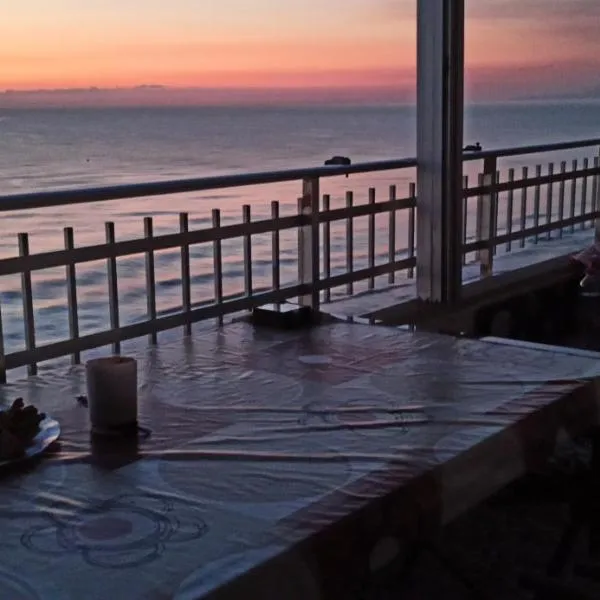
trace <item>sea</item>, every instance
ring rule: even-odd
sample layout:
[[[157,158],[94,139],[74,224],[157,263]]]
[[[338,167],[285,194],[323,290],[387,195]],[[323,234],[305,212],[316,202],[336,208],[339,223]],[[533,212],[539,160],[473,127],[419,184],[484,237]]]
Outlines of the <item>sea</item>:
[[[416,155],[416,111],[411,106],[271,106],[241,107],[84,108],[0,110],[0,196],[30,192],[319,166],[332,155],[346,155],[356,162],[407,157]],[[0,258],[18,255],[17,234],[28,232],[31,253],[64,249],[64,227],[73,227],[77,247],[105,242],[105,222],[114,222],[118,241],[142,236],[144,216],[154,216],[155,235],[177,231],[180,212],[188,212],[191,229],[210,227],[211,209],[220,208],[222,224],[240,222],[243,205],[250,204],[252,219],[268,218],[271,200],[279,200],[282,214],[294,214],[302,188],[298,182],[38,209],[1,213]],[[564,101],[538,101],[467,106],[465,116],[465,143],[481,142],[484,150],[600,137],[600,102]],[[65,273],[62,268],[34,272],[32,276],[37,344],[64,339],[68,333]],[[77,265],[78,300],[81,335],[108,327],[107,268],[103,261]],[[378,200],[387,199],[390,185],[396,185],[400,197],[408,194],[409,184],[415,180],[414,168],[399,171],[323,179],[321,192],[330,194],[332,206],[342,206],[346,190],[354,190],[356,203],[367,201],[369,187],[375,187]],[[143,320],[146,310],[144,256],[133,256],[118,260],[121,324]],[[20,276],[0,276],[0,305],[6,353],[24,348],[23,314]],[[181,304],[180,253],[176,250],[156,254],[157,307],[161,314],[176,310]],[[212,246],[208,244],[191,249],[192,301],[197,304],[213,297]],[[223,243],[225,294],[243,290],[242,241],[236,240]],[[255,287],[269,286],[271,269],[270,235],[253,237],[253,274]],[[502,170],[590,156],[598,149],[511,158],[500,161]],[[282,234],[282,283],[296,280],[296,232]],[[332,226],[332,272],[345,269],[344,224]],[[359,269],[366,261],[366,222],[356,219],[355,266]],[[387,260],[387,216],[377,223],[377,261]],[[408,219],[406,210],[398,213],[397,244],[399,255],[406,253]],[[480,164],[469,163],[465,172],[475,181]],[[473,210],[469,206],[469,231],[474,227]]]

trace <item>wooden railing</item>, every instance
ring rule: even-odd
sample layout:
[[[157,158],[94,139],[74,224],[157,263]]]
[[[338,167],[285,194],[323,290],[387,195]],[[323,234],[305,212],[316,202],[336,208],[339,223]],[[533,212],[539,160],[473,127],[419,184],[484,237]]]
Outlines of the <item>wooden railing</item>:
[[[271,202],[270,218],[253,219],[250,205],[243,206],[241,222],[223,225],[219,208],[213,210],[211,227],[190,229],[188,213],[179,214],[179,232],[155,235],[153,217],[144,218],[144,237],[117,242],[114,222],[105,222],[105,243],[76,247],[73,227],[64,227],[64,249],[31,254],[29,233],[18,234],[18,254],[0,259],[0,277],[20,275],[19,301],[21,316],[9,311],[5,300],[0,306],[0,381],[9,369],[25,366],[34,375],[40,362],[68,355],[74,364],[80,363],[83,351],[110,345],[117,354],[123,341],[146,335],[155,344],[160,331],[180,327],[189,335],[193,323],[210,318],[222,323],[225,316],[268,303],[282,303],[291,299],[318,309],[319,303],[332,301],[332,290],[342,290],[348,295],[355,293],[358,282],[364,282],[367,291],[375,289],[377,281],[389,286],[415,275],[416,260],[415,227],[418,204],[413,183],[400,195],[395,184],[388,187],[384,201],[378,198],[375,186],[369,189],[365,199],[357,202],[351,190],[340,200],[320,192],[322,180],[335,176],[412,169],[418,166],[413,158],[351,165],[85,189],[34,193],[0,197],[0,219],[2,212],[122,199],[172,194],[300,180],[303,184],[296,214],[281,216],[279,201]],[[474,161],[484,161],[476,186],[469,186],[469,176],[465,174],[464,215],[464,261],[479,260],[482,275],[492,275],[494,255],[499,252],[510,252],[553,235],[561,237],[600,219],[600,164],[597,154],[580,162],[561,162],[557,170],[551,162],[545,170],[538,165],[532,178],[526,165],[517,179],[514,167],[502,178],[498,162],[506,158],[600,147],[600,139],[561,144],[504,149],[465,154],[466,172]],[[35,290],[31,274],[56,267],[64,269],[68,328],[63,338],[39,343],[36,334]],[[81,265],[93,261],[106,262],[108,318],[107,327],[90,333],[80,332],[77,272]],[[123,323],[120,302],[118,260],[142,254],[145,279],[146,314],[144,318]],[[181,301],[179,309],[165,313],[157,311],[155,255],[164,249],[179,253]],[[212,299],[193,304],[191,290],[197,274],[191,272],[191,258],[199,245],[212,247]],[[241,239],[244,287],[242,293],[228,294],[223,287],[227,277],[224,267],[223,242]],[[281,283],[281,234],[297,231],[297,279],[291,283]],[[253,238],[267,233],[270,237],[270,277],[256,281],[253,272]],[[2,323],[9,312],[13,331],[16,318],[22,321],[22,348],[6,351]],[[332,268],[332,246],[343,247],[343,267]],[[356,255],[365,254],[366,266],[356,268]],[[335,224],[343,224],[343,233],[332,232]],[[367,220],[363,228],[355,228],[358,218]]]
[[[468,241],[465,237],[464,254],[476,250],[482,276],[493,273],[493,258],[500,246],[505,245],[505,252],[513,251],[513,242],[518,242],[521,249],[529,238],[536,245],[540,239],[550,240],[554,231],[560,239],[567,233],[593,225],[600,216],[600,157],[585,158],[580,162],[576,159],[572,161],[569,170],[566,161],[560,161],[558,173],[553,162],[548,163],[545,170],[541,164],[536,164],[534,176],[530,177],[530,168],[524,165],[518,178],[514,168],[509,168],[504,179],[498,168],[498,159],[500,155],[490,154],[483,159],[483,172],[478,175],[477,187],[468,188],[468,179],[465,183],[465,225],[469,197],[477,199],[476,216],[477,222],[475,239]],[[504,206],[504,224],[500,223],[498,210]],[[515,207],[518,203],[518,213],[515,219]]]

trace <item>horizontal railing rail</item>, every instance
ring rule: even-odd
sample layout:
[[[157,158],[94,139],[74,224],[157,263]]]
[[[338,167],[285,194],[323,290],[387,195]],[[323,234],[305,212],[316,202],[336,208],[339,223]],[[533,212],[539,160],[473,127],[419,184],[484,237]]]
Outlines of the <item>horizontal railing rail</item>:
[[[574,141],[532,145],[485,150],[475,152],[465,153],[463,159],[467,161],[482,160],[489,158],[504,158],[536,154],[540,154],[600,146],[600,138],[590,138],[590,139]]]
[[[523,239],[533,238],[537,235],[569,228],[577,224],[581,225],[587,222],[591,219],[600,219],[600,211],[596,210],[585,214],[570,218],[566,218],[559,223],[554,222],[526,228],[515,232],[498,234],[494,236],[493,241],[496,246]],[[464,244],[463,248],[465,252],[470,252],[485,249],[489,246],[488,240],[475,240]]]
[[[279,183],[318,178],[370,173],[416,167],[416,158],[400,159],[360,163],[344,166],[324,166],[267,172],[249,173],[142,183],[136,183],[102,187],[60,190],[7,195],[0,198],[0,212],[5,211],[45,208],[54,206],[147,197],[222,189]]]
[[[364,200],[357,203],[354,192],[347,190],[340,199],[320,192],[320,180],[336,176],[410,169],[418,166],[415,158],[302,169],[12,195],[0,197],[0,212],[46,208],[55,206],[213,190],[301,180],[302,192],[295,214],[282,216],[279,201],[271,202],[270,218],[252,219],[250,204],[242,207],[240,223],[223,224],[220,209],[212,210],[212,221],[202,228],[191,228],[188,212],[180,212],[178,232],[155,234],[153,217],[145,217],[143,237],[117,241],[113,221],[105,223],[105,243],[76,246],[73,227],[64,227],[64,249],[32,253],[28,233],[18,234],[18,255],[0,259],[0,278],[19,276],[22,283],[0,302],[0,381],[7,370],[27,366],[29,374],[37,373],[38,363],[65,356],[79,364],[83,352],[108,345],[118,354],[124,341],[145,335],[155,344],[159,332],[181,326],[188,335],[194,322],[216,318],[221,324],[225,316],[249,310],[263,304],[279,304],[292,300],[315,307],[339,297],[403,282],[414,277],[416,265],[416,223],[418,207],[415,183],[409,184],[407,193],[398,195],[397,185],[389,185],[385,199],[376,198],[376,187],[369,188]],[[600,147],[600,139],[464,153],[465,162],[483,161],[475,186],[469,186],[469,176],[464,175],[463,236],[464,262],[478,261],[482,275],[492,274],[495,254],[511,251],[516,243],[520,248],[595,225],[600,219],[600,160],[598,155],[572,161],[570,170],[564,160],[556,171],[551,161],[544,169],[537,164],[531,177],[527,166],[517,178],[513,167],[504,174],[497,162],[503,158]],[[51,338],[40,336],[41,309],[37,306],[37,274],[53,268],[64,269],[65,299],[53,298],[65,313],[68,329]],[[93,267],[94,261],[102,261],[106,282],[97,297],[104,298],[109,312],[102,329],[90,331],[82,326],[101,300],[86,304],[81,298],[80,270]],[[131,307],[122,298],[120,267],[123,260],[134,261],[134,272],[143,279],[136,298],[145,305],[144,316],[128,314]],[[177,257],[177,276],[168,267],[170,285],[177,286],[177,305],[167,310],[158,310],[160,261],[165,255]],[[231,291],[228,286],[232,265],[243,277],[242,290]],[[282,247],[285,235],[296,232],[298,238],[292,249]],[[263,240],[259,251],[263,271],[256,275],[256,239]],[[211,296],[197,301],[192,292],[199,286]],[[226,249],[227,243],[240,241],[239,256]],[[204,260],[201,274],[191,264],[199,255]]]
[[[475,187],[468,188],[465,192],[466,198],[476,197],[489,192],[492,188],[497,193],[514,190],[519,190],[556,183],[575,180],[598,175],[600,168],[594,167],[565,172],[507,181],[490,184],[479,185]]]
[[[396,170],[417,166],[417,158],[407,158],[359,163],[341,166],[324,166],[266,172],[227,175],[109,186],[16,194],[0,196],[0,212],[16,210],[23,210],[81,203],[107,201],[182,193],[295,181],[299,180]],[[464,153],[463,160],[468,161],[545,153],[596,146],[600,146],[600,138],[586,140],[540,145],[534,145]]]
[[[225,240],[301,227],[308,221],[303,215],[291,216],[210,228],[122,241],[41,253],[33,255],[24,255],[0,260],[0,276],[64,266],[68,264],[89,262],[177,248],[183,245],[192,245]]]

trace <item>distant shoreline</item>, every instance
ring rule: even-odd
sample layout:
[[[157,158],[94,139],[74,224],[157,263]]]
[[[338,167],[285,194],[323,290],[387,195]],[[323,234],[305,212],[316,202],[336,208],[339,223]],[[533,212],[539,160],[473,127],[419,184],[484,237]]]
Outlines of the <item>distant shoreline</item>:
[[[389,87],[359,87],[263,88],[174,88],[157,85],[146,85],[132,88],[102,88],[15,90],[0,91],[0,110],[27,108],[166,108],[255,107],[259,108],[312,107],[358,108],[365,107],[381,108],[390,107],[415,107],[415,92]],[[600,102],[600,95],[526,97],[499,99],[484,99],[470,100],[467,93],[467,106],[498,105],[502,106],[530,104],[594,104]]]
[[[252,102],[192,104],[142,103],[119,104],[115,103],[109,103],[102,105],[95,104],[43,103],[3,103],[0,97],[0,111],[6,112],[40,111],[74,111],[145,110],[151,111],[190,110],[212,110],[217,111],[226,110],[271,111],[318,110],[323,111],[388,110],[416,110],[416,104],[405,102],[365,102],[337,101],[321,102],[317,101],[295,102]],[[475,108],[501,108],[505,109],[537,106],[555,107],[584,105],[589,106],[600,105],[600,98],[580,99],[556,99],[526,99],[465,103],[465,108],[469,110]]]

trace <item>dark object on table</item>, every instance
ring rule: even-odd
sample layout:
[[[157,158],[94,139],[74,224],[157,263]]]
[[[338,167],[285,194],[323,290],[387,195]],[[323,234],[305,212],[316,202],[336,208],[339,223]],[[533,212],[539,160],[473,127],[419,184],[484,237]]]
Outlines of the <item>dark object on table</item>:
[[[284,303],[281,305],[269,304],[254,308],[252,312],[251,322],[258,326],[271,327],[271,328],[288,330],[304,328],[314,325],[318,320],[319,316],[309,307]]]
[[[151,430],[145,427],[143,427],[137,422],[117,426],[107,427],[93,427],[90,432],[92,438],[124,439],[131,438],[138,438],[143,439],[148,438],[151,434]]]
[[[480,143],[478,142],[475,144],[473,144],[465,146],[463,150],[465,152],[478,152],[482,151],[482,147]]]
[[[24,456],[27,448],[31,445],[34,438],[40,431],[40,424],[46,417],[45,413],[40,413],[34,405],[25,406],[23,398],[17,398],[8,409],[0,411],[0,459],[5,460],[16,459]]]

